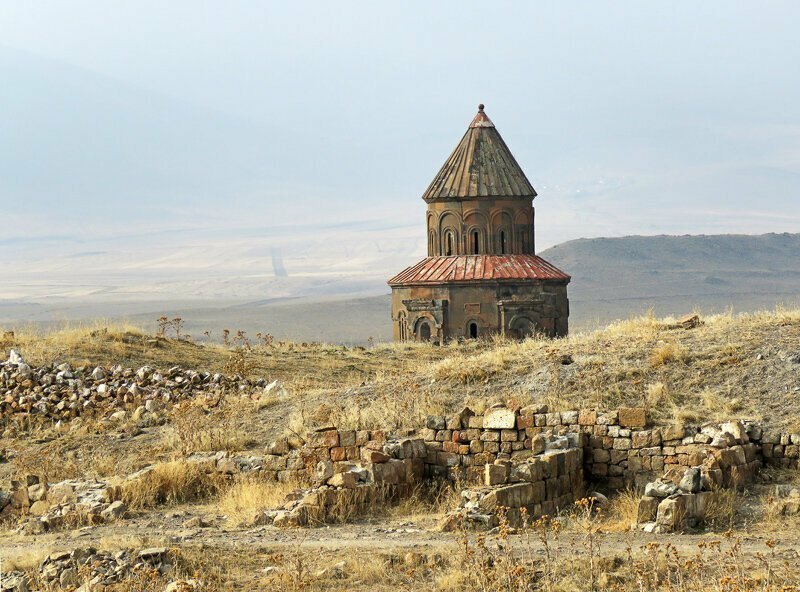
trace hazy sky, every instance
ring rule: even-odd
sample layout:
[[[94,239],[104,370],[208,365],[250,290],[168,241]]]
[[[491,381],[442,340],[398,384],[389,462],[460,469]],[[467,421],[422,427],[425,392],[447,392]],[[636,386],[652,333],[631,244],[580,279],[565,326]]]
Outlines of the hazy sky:
[[[2,238],[135,232],[147,227],[242,227],[379,218],[424,224],[421,193],[454,147],[481,101],[537,190],[537,234],[541,247],[581,236],[670,233],[800,231],[800,5],[795,1],[615,2],[359,2],[45,1],[0,0],[0,173],[0,201],[6,221]]]

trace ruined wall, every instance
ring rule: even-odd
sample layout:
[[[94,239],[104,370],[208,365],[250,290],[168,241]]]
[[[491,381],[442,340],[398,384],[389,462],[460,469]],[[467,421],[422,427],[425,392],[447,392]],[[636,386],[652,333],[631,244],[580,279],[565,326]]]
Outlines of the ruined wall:
[[[532,406],[516,410],[499,407],[488,409],[484,415],[474,415],[469,409],[454,417],[430,416],[420,435],[427,442],[429,470],[436,474],[473,483],[481,482],[482,465],[505,459],[520,459],[541,448],[547,433],[566,436],[569,447],[582,448],[586,477],[611,489],[619,489],[630,485],[643,486],[672,467],[706,465],[719,480],[719,485],[738,487],[752,481],[761,463],[797,466],[797,459],[786,459],[788,445],[764,444],[761,428],[752,423],[728,422],[721,425],[648,427],[645,408],[623,408],[602,413],[592,409],[550,412],[543,406]],[[791,440],[791,436],[767,435],[767,440]],[[796,454],[800,447],[790,444],[789,454]]]

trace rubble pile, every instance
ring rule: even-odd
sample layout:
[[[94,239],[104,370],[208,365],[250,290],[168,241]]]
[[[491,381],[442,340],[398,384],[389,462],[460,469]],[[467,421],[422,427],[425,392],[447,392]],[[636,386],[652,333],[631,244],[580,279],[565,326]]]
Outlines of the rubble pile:
[[[32,592],[38,589],[39,583],[49,589],[53,587],[78,592],[90,592],[99,591],[130,578],[132,574],[140,573],[144,579],[154,574],[169,576],[173,570],[168,549],[161,547],[138,550],[125,549],[114,552],[102,551],[89,547],[53,553],[43,560],[36,571],[36,584],[30,574],[18,571],[2,574],[0,578],[0,592]],[[192,591],[197,587],[197,582],[190,580],[177,580],[167,585],[165,592],[172,590]]]
[[[114,501],[116,490],[107,482],[95,480],[69,480],[48,484],[35,475],[28,475],[25,481],[12,481],[9,492],[0,491],[0,517],[17,516],[25,516],[18,530],[20,533],[34,535],[72,525],[83,524],[98,524],[124,517],[127,509],[122,501]]]
[[[28,414],[55,421],[66,421],[85,414],[124,421],[128,409],[136,409],[138,413],[157,411],[165,405],[202,396],[212,397],[231,392],[247,393],[267,387],[267,380],[261,379],[252,381],[238,376],[228,377],[218,373],[199,372],[173,367],[165,372],[145,365],[137,370],[116,365],[110,368],[96,367],[73,367],[68,363],[31,367],[14,349],[6,362],[0,362],[0,420],[18,414]]]
[[[775,486],[769,506],[769,511],[776,515],[790,516],[800,514],[800,488],[792,484],[780,484]]]

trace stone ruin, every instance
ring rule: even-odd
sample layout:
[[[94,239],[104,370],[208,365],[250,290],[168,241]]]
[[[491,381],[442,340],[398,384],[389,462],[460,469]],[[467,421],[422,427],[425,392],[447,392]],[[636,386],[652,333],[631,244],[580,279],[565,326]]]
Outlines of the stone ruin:
[[[467,408],[448,416],[428,416],[425,426],[395,431],[338,429],[333,426],[319,427],[302,438],[298,434],[278,439],[261,454],[194,453],[186,458],[205,472],[230,479],[249,472],[263,479],[312,484],[287,500],[285,506],[260,515],[260,522],[288,526],[330,521],[332,508],[347,502],[354,505],[354,513],[378,497],[401,498],[422,480],[442,480],[460,483],[464,491],[457,513],[472,525],[492,524],[491,509],[505,506],[512,520],[524,511],[530,518],[554,514],[585,494],[587,483],[598,489],[645,488],[639,520],[648,529],[681,530],[701,520],[710,495],[721,486],[739,488],[752,482],[760,465],[797,469],[800,462],[800,434],[772,432],[754,422],[648,427],[645,408],[623,408],[607,411],[590,409],[551,411],[542,405],[511,409],[497,404],[479,415]],[[57,423],[91,413],[113,421],[135,407],[131,419],[199,397],[211,400],[232,392],[247,397],[274,394],[280,385],[172,368],[164,373],[152,368],[73,368],[64,364],[32,368],[14,351],[8,361],[0,364],[0,419],[27,412]],[[119,500],[116,483],[80,480],[46,484],[36,475],[0,491],[0,516],[26,516],[22,529],[30,535],[59,528],[78,512],[92,524],[122,518],[127,510]],[[793,496],[791,488],[780,495],[782,512],[800,511],[800,492]],[[686,474],[700,474],[700,488]],[[144,478],[149,468],[127,478]]]
[[[586,494],[587,485],[611,490],[629,486],[645,487],[638,518],[643,528],[656,531],[683,530],[701,521],[714,490],[727,487],[740,488],[753,481],[760,465],[797,467],[800,436],[772,433],[751,422],[648,428],[645,408],[623,408],[602,413],[591,409],[551,412],[541,405],[514,409],[496,405],[477,415],[468,408],[450,416],[429,416],[425,427],[389,433],[383,430],[345,430],[329,426],[317,428],[303,439],[295,435],[272,442],[264,454],[195,453],[185,458],[207,473],[230,479],[250,472],[261,479],[312,484],[289,497],[284,506],[262,513],[256,521],[281,526],[299,526],[331,521],[336,507],[350,503],[352,515],[379,497],[401,499],[423,480],[446,480],[460,483],[463,490],[459,507],[453,514],[472,526],[492,526],[496,507],[508,508],[509,522],[516,523],[523,512],[530,518],[555,514]],[[20,532],[34,534],[60,528],[76,512],[92,524],[123,518],[127,510],[119,500],[118,483],[75,480],[49,484],[32,475],[24,482],[14,482],[9,491],[0,491],[0,516],[25,516]],[[795,496],[784,494],[786,511],[800,505],[800,492]],[[150,467],[126,479],[144,478]]]
[[[92,547],[80,547],[68,552],[56,552],[45,557],[38,566],[37,573],[39,579],[49,590],[52,586],[77,592],[89,592],[95,590],[102,590],[119,583],[138,573],[144,579],[151,580],[153,570],[168,579],[173,576],[174,568],[169,550],[164,547],[145,548],[140,550],[124,549],[115,552],[101,551]],[[33,590],[29,575],[19,570],[0,574],[0,592],[28,592]],[[173,579],[166,586],[163,592],[192,592],[200,589],[199,581],[192,579]]]

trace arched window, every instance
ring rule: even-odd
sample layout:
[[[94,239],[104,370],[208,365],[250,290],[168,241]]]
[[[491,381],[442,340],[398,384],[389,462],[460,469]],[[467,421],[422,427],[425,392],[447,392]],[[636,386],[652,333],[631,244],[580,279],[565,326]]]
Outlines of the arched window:
[[[451,231],[447,231],[445,235],[445,256],[449,256],[453,255],[453,235]]]
[[[479,234],[477,230],[473,230],[471,234],[472,246],[472,250],[473,254],[479,254]]]
[[[478,336],[478,326],[476,322],[470,322],[468,326],[469,336],[472,339],[476,339]]]
[[[500,253],[502,254],[506,254],[506,238],[505,231],[501,230],[500,233],[499,237],[499,241]]]
[[[406,341],[408,337],[407,334],[407,329],[406,316],[404,313],[400,313],[398,320],[399,326],[399,333],[400,341]]]

